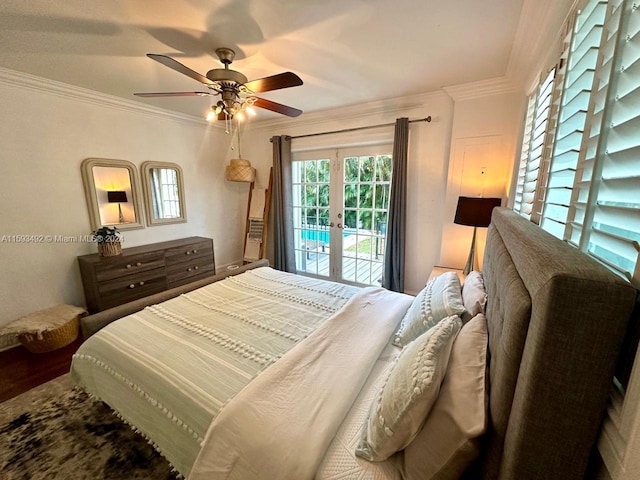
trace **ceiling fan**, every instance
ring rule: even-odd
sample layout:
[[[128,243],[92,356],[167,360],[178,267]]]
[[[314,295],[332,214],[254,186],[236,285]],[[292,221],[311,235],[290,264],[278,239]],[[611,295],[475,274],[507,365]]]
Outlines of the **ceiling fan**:
[[[209,70],[205,77],[168,56],[156,54],[147,54],[148,57],[203,84],[210,90],[206,92],[169,92],[147,93],[134,93],[134,95],[142,97],[206,96],[215,96],[220,95],[220,100],[212,107],[212,111],[207,118],[230,119],[246,111],[251,112],[252,105],[261,108],[292,117],[298,117],[303,111],[298,109],[255,96],[254,94],[302,85],[303,81],[295,74],[291,72],[286,72],[255,80],[249,82],[246,76],[239,72],[228,68],[235,56],[235,52],[229,48],[218,48],[215,52],[225,67]]]

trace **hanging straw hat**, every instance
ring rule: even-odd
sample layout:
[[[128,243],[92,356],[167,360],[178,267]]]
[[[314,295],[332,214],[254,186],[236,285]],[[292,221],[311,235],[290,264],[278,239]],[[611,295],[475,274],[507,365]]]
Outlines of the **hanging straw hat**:
[[[239,158],[230,160],[230,165],[226,167],[226,179],[229,181],[242,182],[246,182],[250,183],[254,181],[255,177],[255,169],[251,165],[250,161]]]

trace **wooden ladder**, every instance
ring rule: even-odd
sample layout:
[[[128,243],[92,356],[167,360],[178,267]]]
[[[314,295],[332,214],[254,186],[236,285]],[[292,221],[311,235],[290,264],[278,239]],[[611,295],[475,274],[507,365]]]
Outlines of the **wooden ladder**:
[[[265,204],[263,218],[260,220],[250,218],[251,205],[255,181],[251,182],[249,191],[244,241],[243,260],[244,264],[265,258],[266,245],[269,214],[271,201],[272,187],[273,178],[272,177],[272,167],[269,174],[269,179],[267,187],[265,191]],[[259,250],[259,254],[258,258],[247,258],[247,243],[250,241],[256,241],[260,243]]]

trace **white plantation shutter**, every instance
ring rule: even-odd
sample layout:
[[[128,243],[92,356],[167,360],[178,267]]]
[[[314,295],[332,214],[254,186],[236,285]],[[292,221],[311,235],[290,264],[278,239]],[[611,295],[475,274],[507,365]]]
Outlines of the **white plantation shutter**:
[[[579,166],[591,150],[584,147],[589,143],[590,133],[587,124],[588,113],[593,110],[592,93],[596,79],[595,73],[599,58],[598,54],[607,10],[607,2],[592,0],[577,15],[571,43],[555,141],[542,216],[541,227],[561,239],[565,238],[574,184]]]
[[[540,168],[545,150],[545,142],[548,138],[548,132],[547,128],[551,106],[555,69],[553,69],[540,84],[536,96],[530,98],[522,150],[519,174],[516,189],[516,197],[514,209],[527,219],[531,219],[538,181]]]
[[[516,192],[516,210],[537,223],[537,203],[542,201],[541,227],[585,252],[640,287],[640,264],[638,257],[640,250],[640,12],[632,0],[588,0],[583,9],[576,14],[565,71],[559,67],[552,103],[561,95],[557,115],[551,104],[551,117],[544,114],[550,80],[549,76],[541,83],[534,103],[530,102],[520,165],[521,170]],[[547,162],[545,148],[553,150]]]
[[[608,63],[610,84],[608,93],[603,98],[603,119],[597,156],[592,179],[585,224],[585,230],[579,246],[588,253],[638,285],[640,278],[638,259],[640,245],[640,14],[632,1],[617,0],[612,2],[611,15],[607,26],[608,42],[604,53]]]
[[[527,112],[525,118],[525,126],[523,138],[523,142],[516,185],[516,190],[513,210],[519,213],[522,213],[523,206],[526,202],[524,188],[531,141],[531,136],[533,128],[533,122],[535,111],[536,101],[537,95],[531,95],[528,100]]]
[[[557,126],[560,124],[560,106],[565,84],[566,76],[568,72],[568,62],[569,48],[572,36],[572,32],[573,24],[567,24],[564,45],[555,73],[554,86],[552,97],[546,136],[544,153],[540,170],[531,219],[534,223],[539,224],[543,215],[543,211],[548,194],[553,199],[557,191],[548,189],[549,185],[550,168],[552,160],[552,154],[555,148],[556,136],[558,132]]]

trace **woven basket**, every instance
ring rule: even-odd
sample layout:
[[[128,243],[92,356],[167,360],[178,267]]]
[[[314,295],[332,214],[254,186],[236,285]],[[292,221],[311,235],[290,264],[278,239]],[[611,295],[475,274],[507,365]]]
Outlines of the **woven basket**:
[[[115,242],[106,242],[98,243],[98,249],[99,255],[105,257],[116,256],[122,254],[122,250],[121,241]]]
[[[232,159],[229,166],[226,167],[226,178],[228,181],[252,183],[255,179],[255,169],[251,167],[251,163],[247,160],[241,159]]]
[[[66,323],[54,329],[37,333],[22,333],[17,336],[20,343],[32,353],[45,353],[65,346],[71,343],[77,338],[79,331],[79,315],[76,315]]]

